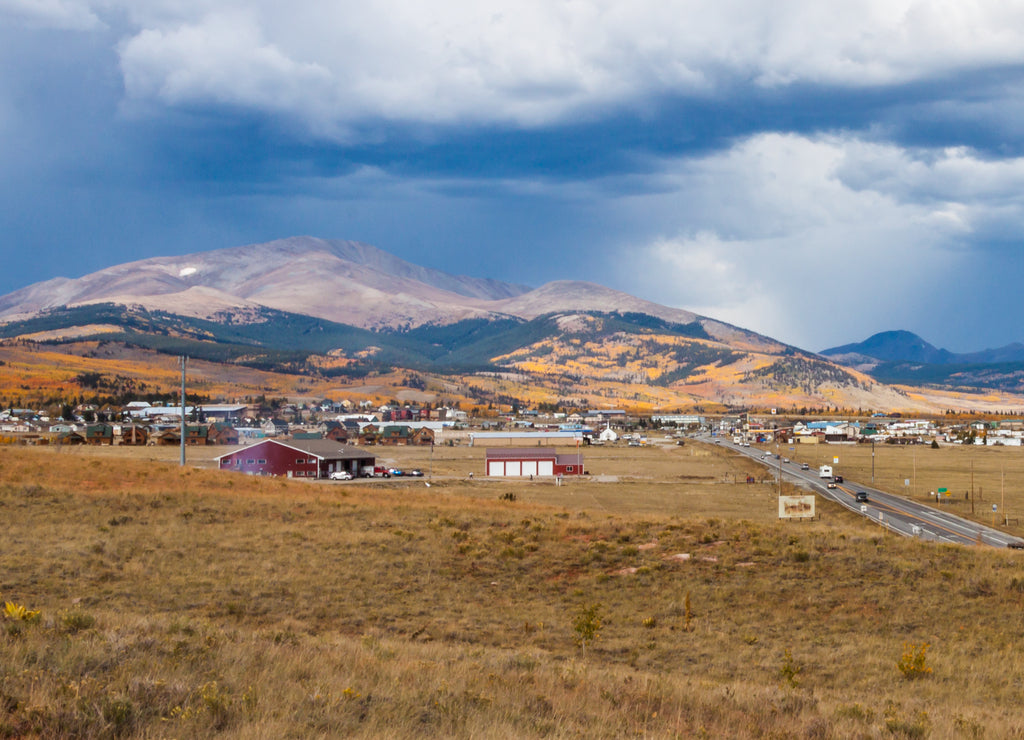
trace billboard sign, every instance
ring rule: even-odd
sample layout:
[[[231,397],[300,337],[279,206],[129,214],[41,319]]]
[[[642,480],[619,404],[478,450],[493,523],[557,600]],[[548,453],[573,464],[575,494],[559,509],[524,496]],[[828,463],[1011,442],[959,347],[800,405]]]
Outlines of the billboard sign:
[[[813,518],[815,515],[815,495],[801,495],[797,496],[779,496],[779,519]]]

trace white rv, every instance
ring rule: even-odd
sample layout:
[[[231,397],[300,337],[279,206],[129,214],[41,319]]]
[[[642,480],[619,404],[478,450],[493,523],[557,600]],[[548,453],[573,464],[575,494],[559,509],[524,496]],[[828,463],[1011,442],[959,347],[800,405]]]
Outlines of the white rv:
[[[832,466],[827,465],[821,465],[819,469],[819,478],[832,478],[833,474]]]

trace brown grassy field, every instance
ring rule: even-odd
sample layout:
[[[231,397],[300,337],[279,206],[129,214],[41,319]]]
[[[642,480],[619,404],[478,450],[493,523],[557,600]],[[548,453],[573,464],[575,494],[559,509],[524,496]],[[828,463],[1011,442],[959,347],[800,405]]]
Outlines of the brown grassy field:
[[[820,504],[820,522],[779,524],[770,485],[733,483],[755,468],[714,447],[587,450],[587,467],[606,480],[547,483],[478,480],[480,449],[436,448],[432,488],[421,480],[331,484],[255,478],[100,452],[0,447],[0,516],[5,524],[0,599],[41,613],[0,616],[0,735],[11,737],[430,737],[738,737],[809,738],[1022,737],[1024,575],[1019,552],[931,545],[887,536],[836,507]],[[397,450],[396,463],[429,469],[428,450]],[[906,651],[926,644],[927,652],[917,671]]]

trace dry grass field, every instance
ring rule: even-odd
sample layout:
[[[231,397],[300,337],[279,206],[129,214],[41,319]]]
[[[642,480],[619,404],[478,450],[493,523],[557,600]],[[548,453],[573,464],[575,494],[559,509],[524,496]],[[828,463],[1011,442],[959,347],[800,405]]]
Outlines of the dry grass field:
[[[932,545],[894,538],[827,504],[819,503],[820,522],[777,523],[771,485],[736,483],[758,468],[722,449],[689,444],[685,447],[587,449],[587,466],[598,478],[565,483],[481,481],[482,449],[387,450],[398,466],[433,468],[434,480],[334,483],[262,479],[174,464],[178,450],[65,450],[0,447],[0,518],[5,524],[0,599],[12,606],[0,619],[0,737],[602,737],[941,738],[1022,737],[1024,584],[1020,552]]]

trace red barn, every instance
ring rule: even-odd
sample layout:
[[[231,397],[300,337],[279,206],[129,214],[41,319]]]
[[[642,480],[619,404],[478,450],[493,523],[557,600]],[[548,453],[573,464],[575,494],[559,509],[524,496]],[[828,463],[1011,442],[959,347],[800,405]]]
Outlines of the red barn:
[[[487,448],[486,453],[486,475],[494,477],[513,477],[579,475],[584,474],[582,453],[558,453],[554,448]]]
[[[321,439],[307,440],[285,440],[268,439],[258,443],[217,457],[220,469],[242,472],[252,475],[267,475],[306,478],[324,478],[337,471],[347,471],[357,477],[361,469],[375,465],[375,456],[358,449],[344,446],[334,441]]]

